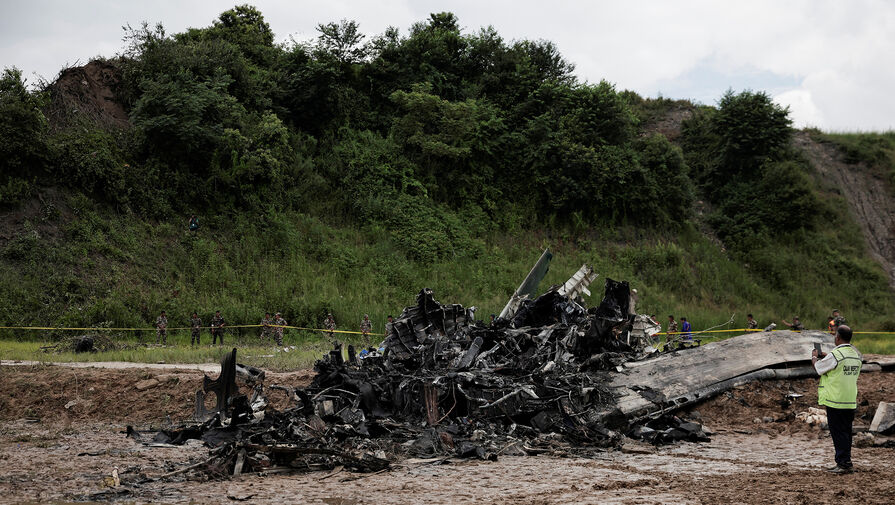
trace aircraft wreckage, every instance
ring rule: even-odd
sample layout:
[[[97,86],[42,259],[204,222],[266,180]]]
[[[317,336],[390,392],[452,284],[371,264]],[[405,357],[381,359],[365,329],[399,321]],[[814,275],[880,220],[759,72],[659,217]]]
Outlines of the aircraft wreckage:
[[[236,348],[223,359],[221,376],[207,380],[197,396],[197,425],[151,433],[129,430],[129,435],[148,443],[178,444],[198,438],[212,448],[209,460],[186,468],[219,477],[249,472],[313,471],[341,466],[359,471],[380,471],[402,458],[467,457],[495,460],[499,455],[544,453],[559,445],[583,451],[617,445],[624,435],[659,445],[679,440],[702,441],[709,437],[701,425],[674,417],[674,411],[751,380],[808,376],[813,372],[808,358],[815,342],[832,349],[832,337],[822,332],[759,332],[687,349],[658,354],[653,339],[659,328],[649,317],[633,314],[629,283],[605,279],[603,298],[597,307],[586,308],[583,299],[597,275],[585,264],[566,282],[536,296],[538,285],[549,269],[550,253],[546,250],[493,324],[475,321],[473,308],[437,302],[431,289],[423,289],[390,327],[381,352],[374,350],[360,359],[349,345],[346,359],[339,344],[315,364],[316,376],[307,388],[268,386],[289,391],[294,406],[281,412],[268,407],[264,396],[263,371],[236,364]],[[217,394],[217,406],[211,413],[203,410],[204,394]],[[240,394],[235,381],[239,378],[253,388],[250,395]]]

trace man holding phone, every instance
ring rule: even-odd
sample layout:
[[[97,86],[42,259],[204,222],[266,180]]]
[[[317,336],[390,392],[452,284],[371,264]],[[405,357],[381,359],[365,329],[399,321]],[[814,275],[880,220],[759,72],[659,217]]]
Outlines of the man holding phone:
[[[820,352],[817,344],[812,353],[812,363],[820,378],[818,389],[818,403],[826,407],[828,425],[834,445],[836,466],[827,469],[832,473],[843,474],[851,473],[853,466],[851,461],[852,427],[857,401],[857,382],[862,364],[862,357],[856,348],[851,345],[852,331],[848,326],[842,325],[837,328],[835,339],[836,347],[829,353]]]

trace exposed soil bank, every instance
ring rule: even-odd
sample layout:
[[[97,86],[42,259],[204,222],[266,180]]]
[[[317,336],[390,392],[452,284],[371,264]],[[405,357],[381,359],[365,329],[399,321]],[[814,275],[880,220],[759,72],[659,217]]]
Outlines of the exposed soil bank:
[[[134,442],[122,433],[126,424],[159,424],[166,418],[189,419],[202,374],[194,371],[125,370],[41,366],[0,368],[0,503],[94,501],[120,500],[129,503],[223,503],[248,498],[247,503],[391,504],[408,503],[509,503],[536,504],[571,503],[763,503],[890,503],[895,491],[895,481],[886,477],[895,471],[895,449],[855,447],[853,457],[858,472],[845,476],[832,476],[821,469],[832,464],[832,444],[827,433],[793,419],[791,414],[815,404],[816,379],[755,383],[733,390],[682,414],[697,417],[716,432],[710,443],[677,445],[660,448],[629,442],[620,450],[580,453],[576,448],[559,446],[552,455],[501,458],[494,463],[463,460],[438,464],[408,461],[382,474],[322,473],[259,476],[254,474],[227,481],[203,481],[184,476],[142,485],[134,484],[144,476],[152,477],[207,459],[208,449],[196,443],[174,448],[148,448]],[[867,425],[879,400],[895,401],[895,373],[864,373],[860,383],[862,405],[855,423]],[[311,371],[271,375],[268,383],[300,385],[310,381]],[[123,484],[111,490],[102,481],[117,467]],[[160,383],[144,391],[136,391],[136,383],[154,378]],[[289,402],[271,395],[281,409]],[[77,398],[86,403],[64,406]],[[25,417],[41,418],[40,422],[26,422]],[[805,395],[788,399],[792,393]]]

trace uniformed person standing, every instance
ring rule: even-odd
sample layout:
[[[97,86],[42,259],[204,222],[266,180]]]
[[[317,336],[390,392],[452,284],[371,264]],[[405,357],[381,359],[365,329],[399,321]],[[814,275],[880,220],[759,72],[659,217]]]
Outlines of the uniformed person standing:
[[[216,311],[215,315],[211,321],[211,331],[213,339],[213,345],[217,344],[218,338],[220,338],[220,344],[223,345],[223,332],[226,325],[224,318],[222,316],[220,311]]]
[[[758,324],[756,320],[754,319],[752,314],[750,313],[751,314],[747,314],[747,329],[749,330],[753,330],[758,329]]]
[[[834,330],[840,326],[848,324],[846,320],[840,313],[839,309],[834,309],[832,312]]]
[[[333,315],[329,312],[324,322],[324,327],[328,332],[329,337],[333,339],[334,333],[335,328],[336,330],[336,324]]]
[[[842,325],[837,328],[835,340],[836,347],[829,353],[818,353],[816,349],[812,352],[812,363],[820,378],[818,389],[818,403],[826,408],[828,425],[835,450],[835,466],[827,469],[833,473],[841,474],[853,472],[853,465],[851,460],[852,426],[857,405],[857,383],[862,364],[862,357],[856,348],[850,344],[853,332],[847,325]]]
[[[202,322],[196,312],[194,312],[190,320],[191,334],[191,345],[200,345],[200,334]]]
[[[281,347],[284,345],[283,340],[284,333],[287,322],[278,311],[275,316],[273,323],[278,327],[273,328],[277,346]]]
[[[166,312],[162,310],[156,321],[157,335],[157,344],[166,345],[167,335],[167,327],[168,321],[166,316]]]
[[[360,330],[363,336],[364,342],[364,347],[369,347],[370,343],[369,335],[372,330],[372,323],[369,318],[368,314],[365,313],[360,325]]]
[[[678,326],[674,316],[669,314],[668,319],[668,324],[666,330],[666,348],[673,340],[678,330]]]
[[[260,323],[262,327],[261,334],[261,338],[262,342],[267,342],[271,337],[272,329],[271,324],[273,324],[273,319],[270,313],[266,312],[263,318]]]

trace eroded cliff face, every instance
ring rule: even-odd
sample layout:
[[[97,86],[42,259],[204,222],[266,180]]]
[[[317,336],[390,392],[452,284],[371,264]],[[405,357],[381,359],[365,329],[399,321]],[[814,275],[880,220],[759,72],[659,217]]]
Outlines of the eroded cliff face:
[[[57,79],[49,88],[51,101],[45,112],[50,122],[51,127],[64,127],[72,117],[87,117],[103,125],[111,127],[125,128],[130,125],[127,112],[115,95],[121,79],[121,71],[111,62],[95,60],[82,66],[68,68],[62,71]]]
[[[807,131],[797,131],[793,137],[793,145],[804,153],[818,175],[837,187],[848,203],[850,213],[860,227],[868,247],[868,253],[886,270],[891,288],[895,291],[895,192],[883,176],[864,164],[847,163],[837,145],[816,141]],[[683,121],[693,116],[693,108],[681,105],[670,110],[665,114],[642,125],[642,135],[661,133],[674,143],[680,138]],[[711,230],[702,229],[703,233],[711,235]]]
[[[842,154],[835,145],[814,141],[807,132],[796,132],[793,141],[795,146],[802,150],[820,176],[825,178],[838,187],[848,203],[852,215],[860,227],[867,243],[869,252],[874,259],[882,265],[889,277],[890,285],[895,290],[895,198],[887,182],[878,174],[863,164],[849,164],[844,161]]]

